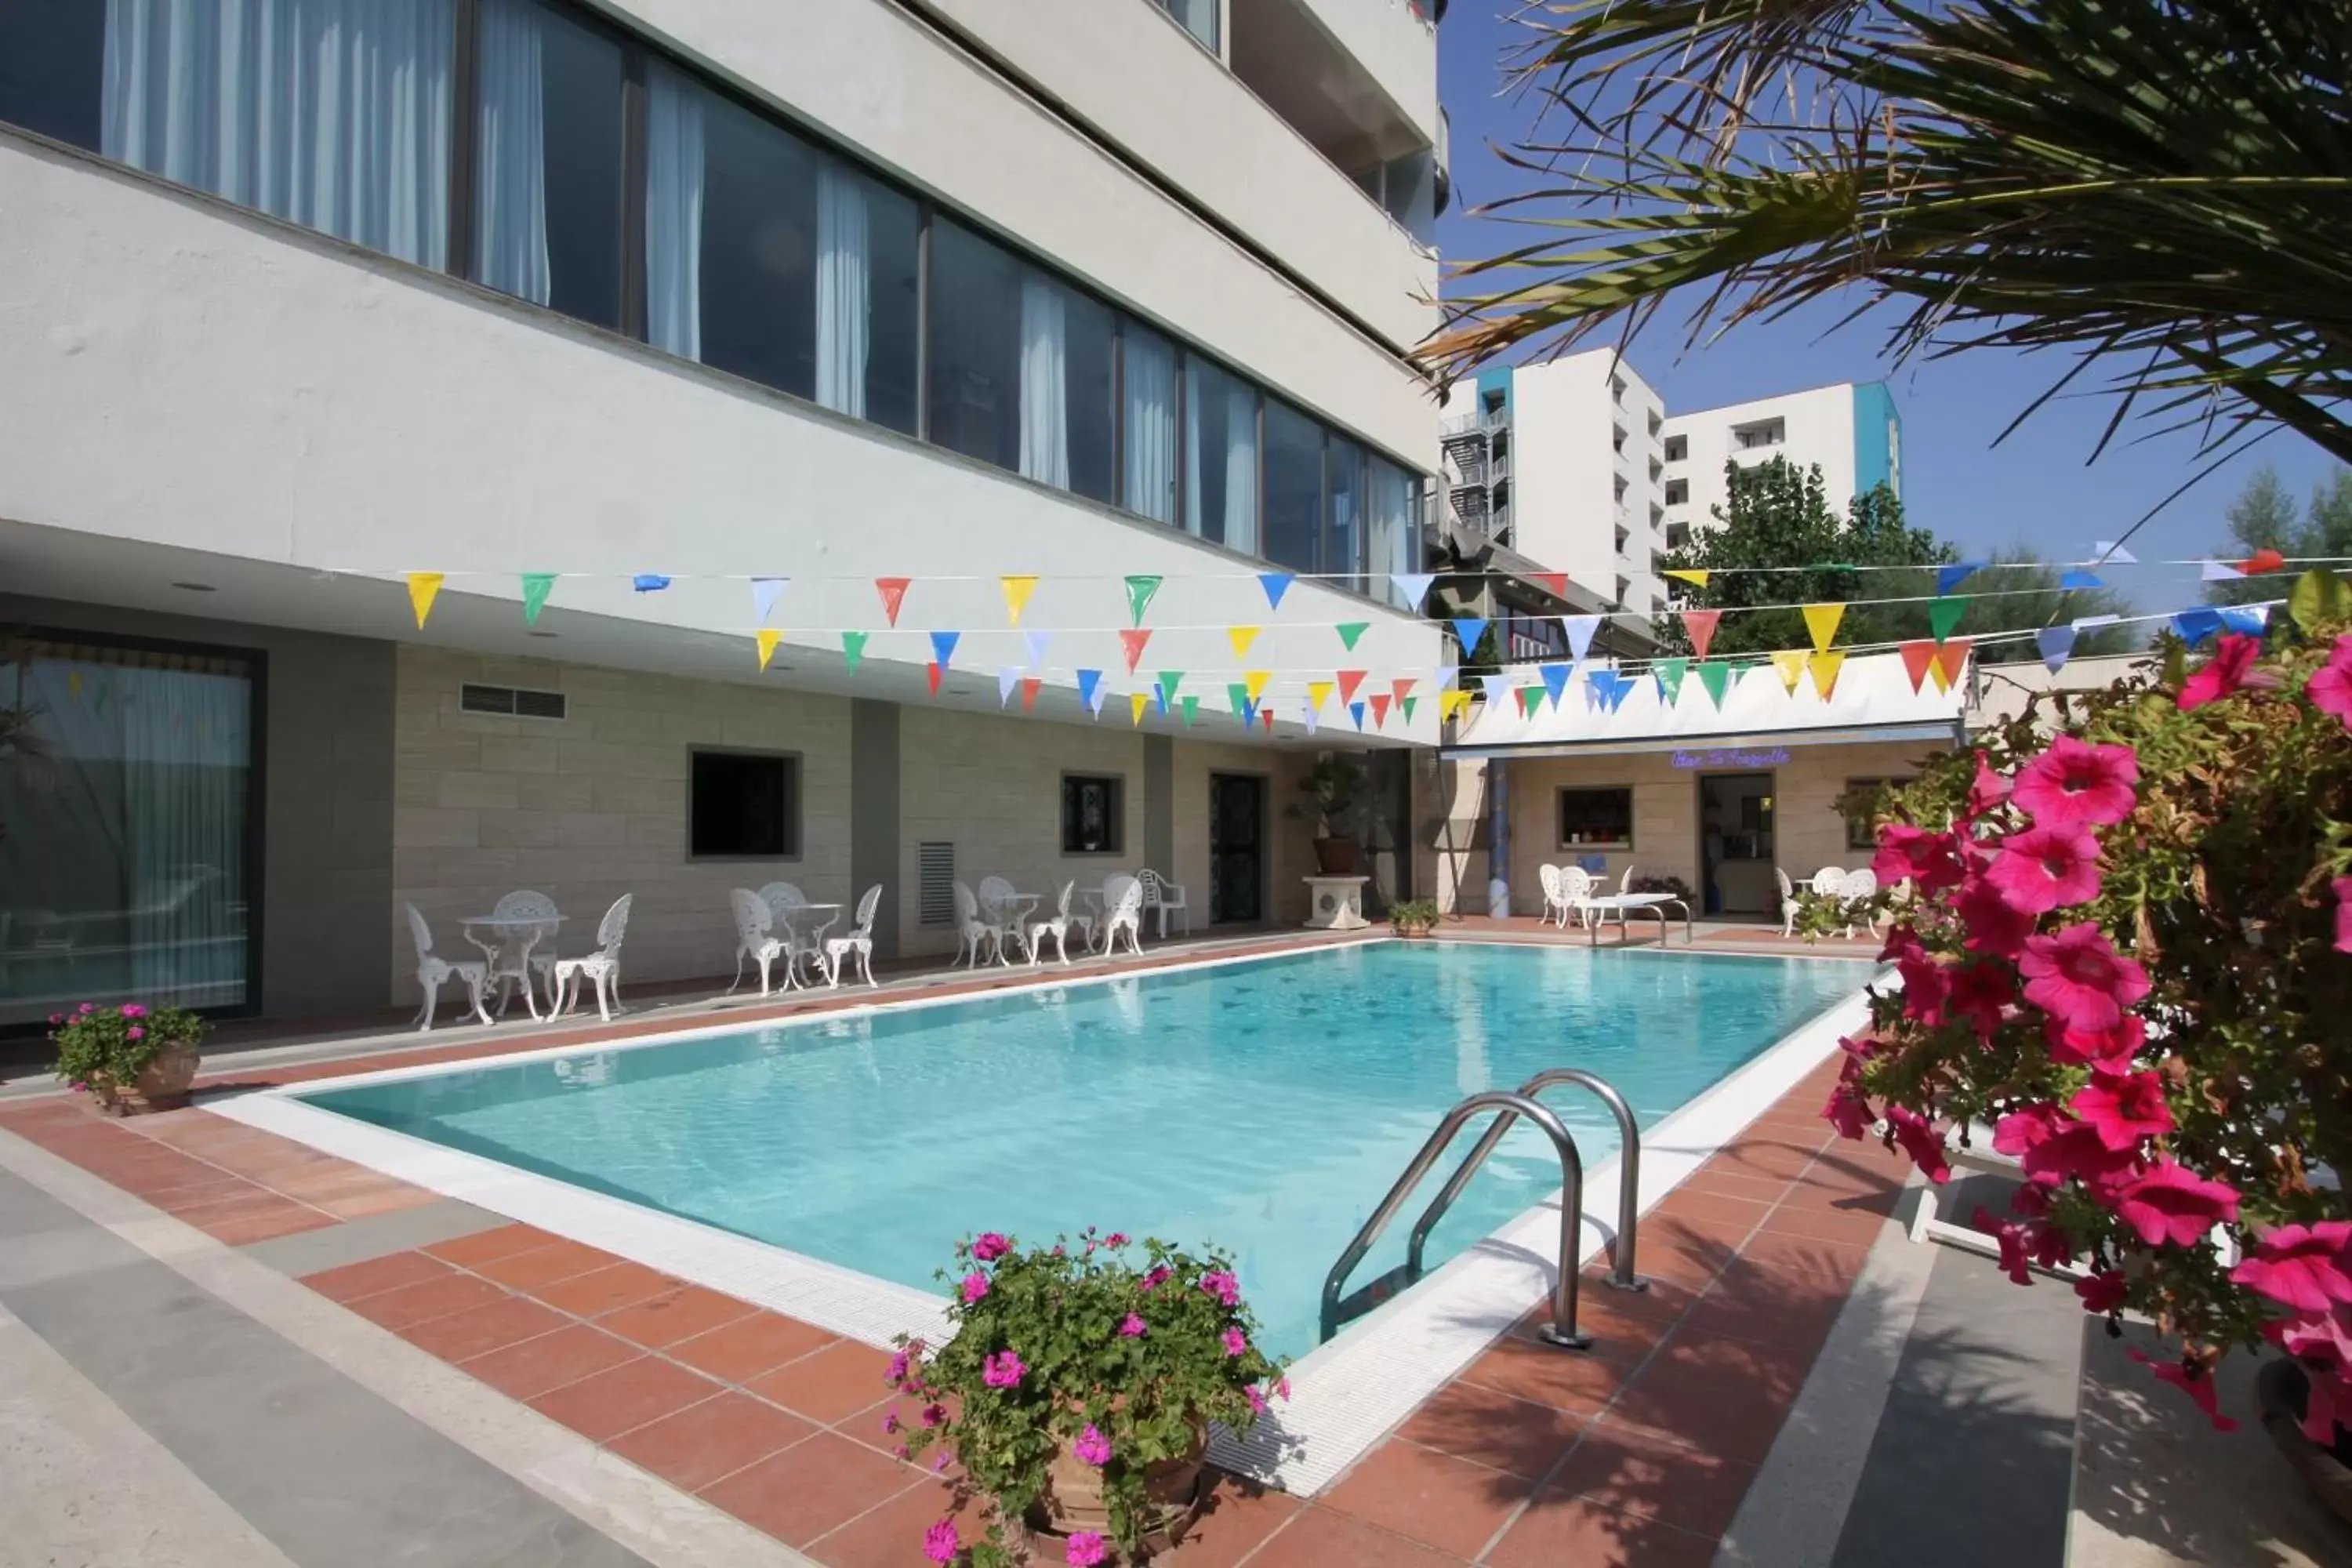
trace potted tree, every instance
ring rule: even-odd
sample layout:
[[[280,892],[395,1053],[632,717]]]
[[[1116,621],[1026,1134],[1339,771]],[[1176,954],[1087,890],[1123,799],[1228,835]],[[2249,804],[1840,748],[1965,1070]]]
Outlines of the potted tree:
[[[128,1113],[133,1103],[149,1111],[186,1104],[200,1058],[200,1043],[207,1028],[205,1021],[192,1012],[175,1007],[149,1008],[134,1002],[107,1008],[85,1002],[72,1013],[51,1015],[51,1039],[58,1050],[55,1074],[79,1091],[89,1093],[101,1108],[115,1114]]]
[[[938,1446],[962,1466],[961,1494],[986,1502],[984,1536],[967,1542],[952,1517],[930,1525],[922,1544],[930,1562],[991,1568],[1036,1562],[1082,1565],[1136,1560],[1179,1539],[1195,1512],[1210,1422],[1245,1434],[1266,1407],[1266,1393],[1287,1394],[1279,1364],[1260,1352],[1229,1260],[1211,1249],[1193,1256],[1161,1242],[1087,1231],[1076,1242],[1024,1249],[1003,1235],[989,1232],[957,1247],[949,1311],[955,1335],[938,1349],[902,1337],[889,1382],[909,1403],[894,1406],[884,1422],[912,1458]]]
[[[1333,877],[1356,875],[1359,866],[1360,841],[1356,836],[1365,778],[1364,768],[1348,757],[1327,753],[1300,778],[1298,788],[1308,799],[1291,807],[1290,815],[1313,821],[1317,830],[1315,847],[1319,872]]]
[[[1426,939],[1442,917],[1434,900],[1409,900],[1392,904],[1389,912],[1393,933],[1403,939]]]

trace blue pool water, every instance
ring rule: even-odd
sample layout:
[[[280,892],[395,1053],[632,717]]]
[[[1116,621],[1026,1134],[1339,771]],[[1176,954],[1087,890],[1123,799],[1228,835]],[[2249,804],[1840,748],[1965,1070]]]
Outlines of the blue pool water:
[[[1315,1345],[1321,1279],[1339,1250],[1455,1099],[1557,1066],[1586,1067],[1619,1086],[1646,1127],[1858,986],[1863,974],[1846,963],[1585,950],[1386,942],[494,1068],[306,1095],[320,1107],[925,1289],[958,1237],[987,1228],[1036,1241],[1092,1224],[1192,1245],[1210,1240],[1234,1255],[1270,1350],[1296,1356]],[[1538,1133],[1520,1128],[1436,1234],[1433,1262],[1494,1229],[1558,1185],[1558,1159]],[[1561,1089],[1552,1096],[1591,1166],[1615,1149],[1614,1125],[1590,1097]],[[1402,1259],[1402,1220],[1355,1281]]]

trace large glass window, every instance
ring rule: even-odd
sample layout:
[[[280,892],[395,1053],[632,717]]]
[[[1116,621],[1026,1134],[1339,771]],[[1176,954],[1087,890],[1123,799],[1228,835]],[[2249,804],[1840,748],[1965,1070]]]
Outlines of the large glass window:
[[[0,651],[0,1025],[35,1021],[84,1001],[229,1009],[247,1003],[252,669],[246,660],[187,650],[156,654],[103,644],[33,640]]]
[[[1169,340],[1133,321],[1123,323],[1121,368],[1124,400],[1122,504],[1134,512],[1164,523],[1177,522],[1177,440],[1178,362],[1176,350]]]
[[[1329,574],[1354,574],[1362,567],[1363,455],[1360,447],[1333,433],[1327,442],[1325,487],[1327,502],[1318,571]],[[1350,585],[1362,589],[1366,585],[1358,581]]]
[[[1372,594],[1400,607],[1409,607],[1391,580],[1391,574],[1421,571],[1419,532],[1415,513],[1417,489],[1413,476],[1384,458],[1368,455],[1365,464],[1365,501],[1366,567]]]
[[[1219,47],[1218,16],[1220,0],[1154,0],[1205,47],[1214,52]]]
[[[1299,572],[1320,571],[1318,544],[1322,523],[1323,430],[1316,422],[1271,396],[1264,400],[1265,489],[1265,507],[1264,553],[1267,559]]]
[[[94,0],[0,0],[0,119],[40,134],[96,152],[100,146],[100,87],[106,57],[110,6]]]
[[[1113,483],[1112,314],[1106,307],[1067,288],[958,225],[941,219],[932,230],[930,437],[940,444],[1045,483],[1108,502],[1118,498]]]
[[[1250,554],[1258,552],[1257,392],[1255,386],[1197,355],[1186,356],[1185,423],[1185,526],[1190,532]]]
[[[474,255],[474,278],[490,287],[611,329],[622,326],[625,202],[624,111],[625,51],[617,42],[534,0],[483,0],[479,14]]]

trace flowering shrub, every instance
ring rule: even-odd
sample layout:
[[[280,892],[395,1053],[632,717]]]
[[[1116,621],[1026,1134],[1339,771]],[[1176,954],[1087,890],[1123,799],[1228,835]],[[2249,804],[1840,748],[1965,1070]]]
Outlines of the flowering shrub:
[[[133,1087],[144,1068],[168,1049],[199,1045],[208,1026],[204,1019],[187,1010],[171,1007],[150,1009],[135,1003],[103,1008],[85,1002],[76,1011],[50,1016],[50,1039],[58,1050],[55,1074],[78,1090],[88,1091],[109,1102]]]
[[[957,1332],[928,1360],[923,1342],[903,1340],[889,1381],[912,1405],[894,1406],[885,1423],[914,1458],[938,1445],[961,1463],[968,1489],[992,1500],[994,1515],[984,1540],[965,1543],[953,1519],[931,1526],[923,1543],[929,1562],[997,1568],[1018,1562],[1004,1528],[1040,1503],[1055,1460],[1063,1454],[1100,1471],[1110,1532],[1074,1531],[1066,1542],[1066,1563],[1083,1568],[1110,1561],[1113,1548],[1131,1555],[1154,1525],[1146,1489],[1153,1466],[1186,1459],[1208,1420],[1244,1434],[1266,1407],[1267,1390],[1286,1395],[1280,1365],[1261,1352],[1230,1261],[1213,1251],[1196,1258],[1153,1238],[1140,1243],[1088,1229],[1076,1247],[1024,1249],[994,1232],[958,1246],[949,1313]]]
[[[2030,1267],[2086,1258],[2091,1274],[2074,1287],[2090,1312],[2143,1310],[2183,1346],[2179,1361],[2155,1368],[2221,1425],[2210,1372],[2228,1348],[2273,1342],[2299,1358],[2311,1380],[2305,1434],[2346,1452],[2336,1423],[2352,1415],[2352,1225],[2344,1194],[2314,1173],[2352,1171],[2352,644],[2344,586],[2315,573],[2296,588],[2294,615],[2306,639],[2266,655],[2256,639],[2229,636],[2193,674],[2175,644],[2159,676],[2056,703],[2056,735],[2044,745],[2030,713],[1990,737],[1975,755],[1941,758],[1895,798],[1874,867],[1884,883],[1908,878],[1918,895],[1884,950],[1903,978],[1901,992],[1874,999],[1870,1035],[1847,1043],[1843,1077],[1824,1114],[1848,1137],[1866,1136],[1875,1122],[1936,1181],[1948,1179],[1947,1138],[1984,1124],[1997,1151],[2020,1157],[2024,1179],[2009,1216],[1978,1213],[2013,1279],[2027,1284]],[[2235,1263],[2211,1239],[2217,1226],[2242,1254]]]

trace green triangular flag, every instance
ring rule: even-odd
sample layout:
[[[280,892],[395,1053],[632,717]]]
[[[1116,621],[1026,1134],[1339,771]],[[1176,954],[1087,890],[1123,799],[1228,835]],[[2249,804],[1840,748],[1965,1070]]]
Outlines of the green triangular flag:
[[[862,631],[845,631],[840,634],[847,669],[853,675],[858,668],[869,634]]]
[[[1249,700],[1247,688],[1244,683],[1229,683],[1228,691],[1232,712],[1237,716],[1245,715]]]
[[[1931,601],[1929,607],[1929,618],[1934,639],[1938,644],[1943,643],[1962,619],[1969,606],[1969,600],[1960,597],[1947,597]]]
[[[1349,623],[1337,626],[1336,629],[1346,648],[1350,651],[1355,648],[1360,638],[1369,627],[1369,623]]]
[[[1163,579],[1159,575],[1144,574],[1129,574],[1125,579],[1132,626],[1139,627],[1146,608],[1160,586]]]
[[[520,575],[523,611],[527,624],[535,625],[555,583],[557,574],[547,573],[527,573]]]
[[[1526,717],[1535,710],[1545,695],[1546,689],[1539,687],[1521,687],[1517,689],[1522,717]]]
[[[1725,662],[1710,660],[1698,664],[1696,672],[1716,708],[1719,710],[1724,700],[1731,673],[1731,667]]]
[[[1416,696],[1407,695],[1400,700],[1400,707],[1405,720],[1408,723],[1412,721],[1414,709],[1419,700]]]
[[[1166,701],[1174,702],[1177,699],[1177,690],[1185,672],[1171,670],[1163,670],[1159,673],[1158,683]]]
[[[1199,700],[1198,696],[1188,696],[1182,699],[1181,705],[1184,723],[1189,727],[1193,724],[1196,717]]]
[[[1690,660],[1683,657],[1662,660],[1654,667],[1654,672],[1666,704],[1671,707],[1678,701],[1679,692],[1690,666]]]

